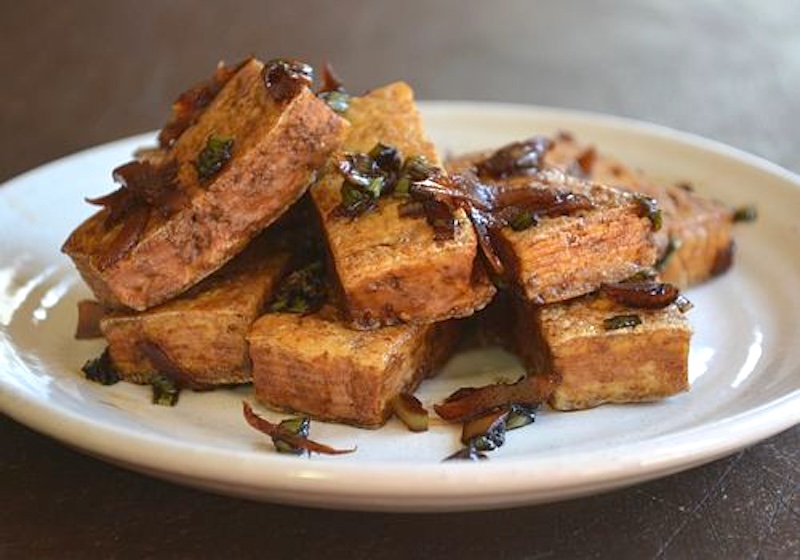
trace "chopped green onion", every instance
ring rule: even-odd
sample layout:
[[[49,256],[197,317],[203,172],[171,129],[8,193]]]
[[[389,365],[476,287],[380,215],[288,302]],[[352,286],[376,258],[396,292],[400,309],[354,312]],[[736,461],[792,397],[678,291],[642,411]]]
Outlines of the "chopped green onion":
[[[616,330],[624,328],[634,327],[643,323],[639,315],[633,314],[625,314],[623,315],[618,315],[608,318],[603,321],[604,328],[607,330]]]
[[[116,383],[120,380],[119,373],[114,369],[107,346],[99,357],[86,362],[82,368],[82,370],[88,380],[105,385],[111,385]]]
[[[300,313],[302,314],[313,312],[320,308],[326,299],[326,294],[324,278],[324,264],[322,260],[318,260],[294,271],[287,276],[279,286],[273,299],[267,309],[271,312]]]
[[[410,190],[411,182],[408,176],[401,176],[398,180],[393,191],[393,195],[397,197],[408,197],[410,194]]]
[[[657,202],[654,198],[638,194],[634,197],[639,204],[640,216],[647,217],[651,222],[653,231],[659,231],[663,224],[662,214]]]
[[[206,145],[198,156],[195,166],[200,180],[205,181],[217,174],[231,158],[231,153],[234,142],[232,138],[213,134],[208,137]]]
[[[151,377],[150,382],[152,389],[152,403],[161,406],[175,406],[179,400],[180,388],[176,382],[171,378],[162,374],[156,374]]]
[[[377,143],[370,151],[368,155],[379,169],[388,173],[395,173],[399,171],[402,165],[402,161],[398,151],[396,148],[381,143]]]
[[[380,198],[384,184],[384,178],[379,176],[371,179],[369,183],[365,188],[365,191],[374,199]]]
[[[758,217],[758,213],[757,208],[753,205],[749,205],[738,208],[734,211],[733,218],[733,222],[751,222],[755,221]]]
[[[350,95],[343,91],[339,90],[322,92],[317,96],[327,104],[330,109],[339,114],[344,114],[349,109],[350,103]]]
[[[523,427],[527,425],[532,424],[535,420],[536,414],[538,410],[538,405],[531,406],[519,404],[512,404],[506,419],[506,431]]]
[[[538,219],[535,213],[523,210],[514,215],[509,221],[509,226],[515,231],[523,231],[538,224]]]
[[[463,444],[472,446],[479,451],[492,451],[502,446],[505,442],[506,422],[508,414],[508,410],[503,409],[468,421],[463,424],[461,440]]]
[[[278,425],[278,429],[279,433],[289,433],[302,438],[308,438],[310,427],[310,417],[295,417],[281,421]],[[273,436],[272,439],[277,452],[297,455],[301,455],[308,450],[296,446],[278,436]]]
[[[406,158],[401,170],[401,175],[407,177],[411,182],[421,181],[428,179],[436,175],[439,171],[437,168],[430,164],[425,156],[421,155],[414,155]]]

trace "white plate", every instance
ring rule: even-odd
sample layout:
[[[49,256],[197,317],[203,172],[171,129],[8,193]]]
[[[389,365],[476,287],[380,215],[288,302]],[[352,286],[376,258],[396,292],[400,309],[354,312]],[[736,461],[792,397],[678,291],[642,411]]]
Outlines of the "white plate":
[[[143,135],[98,147],[41,167],[8,183],[0,192],[0,405],[3,411],[24,424],[105,460],[176,482],[254,499],[337,508],[399,510],[447,510],[492,508],[534,503],[593,493],[669,474],[718,458],[800,422],[800,368],[794,344],[800,339],[800,230],[796,213],[800,207],[800,179],[776,166],[720,144],[659,127],[615,118],[542,108],[470,103],[435,102],[422,104],[429,131],[442,150],[454,152],[496,146],[507,141],[566,128],[666,180],[691,180],[699,190],[736,205],[758,202],[760,221],[737,230],[739,255],[733,272],[689,293],[696,306],[690,317],[696,330],[691,352],[692,392],[654,404],[604,407],[575,413],[542,412],[535,425],[510,433],[505,446],[480,463],[440,462],[457,448],[458,430],[439,424],[426,434],[411,434],[393,420],[382,430],[367,431],[315,422],[311,437],[338,446],[358,445],[358,452],[347,456],[299,458],[275,454],[267,440],[241,420],[240,401],[250,396],[247,389],[183,395],[175,409],[150,405],[147,388],[121,383],[107,388],[85,381],[78,371],[85,360],[100,353],[101,343],[73,341],[77,301],[89,295],[69,261],[58,250],[66,235],[93,209],[82,200],[111,190],[110,170],[153,136]],[[513,359],[499,351],[479,351],[456,358],[439,378],[423,384],[422,399],[431,403],[458,386],[500,376],[513,379],[522,371]]]

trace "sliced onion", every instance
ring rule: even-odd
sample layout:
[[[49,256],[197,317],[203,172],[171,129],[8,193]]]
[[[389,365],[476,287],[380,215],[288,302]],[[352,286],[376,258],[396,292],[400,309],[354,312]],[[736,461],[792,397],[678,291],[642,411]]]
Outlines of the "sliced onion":
[[[537,136],[521,142],[514,142],[502,147],[475,166],[479,175],[494,178],[504,178],[535,173],[540,170],[546,153],[553,145],[547,137]]]
[[[423,432],[428,430],[429,426],[429,418],[428,411],[424,408],[419,400],[415,396],[408,393],[401,393],[391,400],[392,410],[409,429],[414,432]]]
[[[79,340],[90,339],[102,337],[102,332],[100,326],[101,320],[105,314],[105,308],[98,302],[94,300],[82,300],[78,302],[78,321],[75,334],[75,338]]]
[[[172,146],[188,127],[194,124],[207,107],[235,73],[253,58],[249,57],[234,67],[230,67],[220,64],[211,78],[194,86],[179,95],[172,107],[173,113],[170,119],[159,133],[158,137],[159,147],[168,148]]]
[[[146,357],[156,371],[161,374],[173,380],[178,386],[200,391],[213,389],[214,385],[202,384],[197,382],[193,379],[192,374],[181,367],[156,343],[148,339],[140,340],[136,345],[137,349]]]
[[[111,241],[105,248],[104,252],[98,256],[96,263],[97,268],[102,271],[106,269],[118,261],[128,253],[137,244],[146,228],[149,220],[150,214],[149,208],[143,206],[139,206],[128,217],[122,225]]]
[[[274,424],[256,414],[248,403],[243,401],[243,414],[245,419],[250,426],[267,435],[275,442],[280,441],[297,449],[302,449],[309,452],[332,455],[346,454],[354,452],[356,448],[346,449],[337,449],[321,443],[316,442],[293,432],[289,429],[279,424]]]
[[[501,446],[504,441],[504,436],[506,429],[506,423],[509,413],[509,409],[503,408],[464,422],[462,427],[461,442],[465,445],[469,445],[472,441],[480,451],[489,451]]]
[[[625,282],[609,283],[601,285],[601,291],[614,301],[628,307],[634,308],[661,309],[675,302],[679,295],[679,289],[672,284],[653,281],[638,281],[634,282]]]
[[[513,384],[497,384],[476,388],[462,388],[452,394],[441,403],[434,405],[435,410],[439,416],[448,421],[455,422],[462,422],[503,407],[507,407],[515,403],[530,406],[540,404],[547,400],[556,387],[558,380],[555,375],[532,375],[521,379]]]

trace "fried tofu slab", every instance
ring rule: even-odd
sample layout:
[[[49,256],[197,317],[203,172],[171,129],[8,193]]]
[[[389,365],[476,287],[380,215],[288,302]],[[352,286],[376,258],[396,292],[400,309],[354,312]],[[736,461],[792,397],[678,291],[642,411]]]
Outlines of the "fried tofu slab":
[[[559,410],[580,410],[608,403],[626,403],[658,400],[688,390],[688,356],[692,331],[685,316],[674,303],[662,309],[630,309],[598,293],[567,301],[538,307],[519,301],[514,302],[515,346],[521,358],[531,373],[553,373],[562,379],[548,402],[552,408]],[[620,317],[637,316],[641,324],[629,326]],[[619,327],[609,330],[608,326]]]
[[[598,184],[588,183],[560,174],[545,172],[537,177],[543,188],[561,190],[566,193],[581,194],[592,202],[593,208],[572,215],[543,218],[538,225],[519,231],[509,227],[501,229],[492,237],[513,282],[527,300],[541,304],[562,301],[594,291],[603,283],[622,280],[653,264],[656,259],[656,249],[653,237],[653,224],[642,212],[640,204],[635,198]]]
[[[562,133],[552,137],[550,148],[545,155],[544,164],[578,172],[594,181],[652,197],[657,200],[662,211],[664,227],[659,234],[660,275],[663,280],[683,288],[700,283],[725,271],[732,264],[733,250],[733,209],[719,202],[702,196],[692,191],[688,185],[665,185],[653,180],[643,173],[592,147],[579,142],[570,134]]]
[[[329,306],[313,314],[267,313],[255,322],[248,338],[253,369],[254,392],[257,399],[270,408],[306,414],[318,419],[369,428],[377,428],[384,424],[392,413],[390,401],[401,392],[413,392],[423,379],[437,371],[450,356],[457,340],[460,325],[454,320],[425,325],[405,324],[370,330],[353,330],[338,321],[336,311]]]
[[[348,124],[312,93],[303,80],[291,78],[280,60],[265,64],[250,58],[232,71],[208,104],[190,118],[160,149],[152,150],[116,173],[123,188],[102,200],[106,207],[77,227],[61,249],[70,256],[99,301],[108,307],[127,307],[142,311],[171,299],[213,273],[243,249],[258,234],[298,200],[330,154],[339,147]],[[198,106],[207,102],[214,92],[203,88],[185,93]]]
[[[288,270],[291,252],[272,236],[265,234],[256,239],[245,251],[216,273],[182,296],[142,312],[119,310],[111,312],[101,320],[101,330],[107,341],[112,363],[122,379],[137,383],[148,383],[155,373],[171,375],[181,385],[192,388],[202,388],[251,382],[251,373],[246,337],[252,323],[260,315],[265,304],[272,296],[274,288]]]
[[[310,190],[321,221],[339,294],[339,303],[346,322],[353,328],[365,329],[401,323],[429,323],[469,315],[487,304],[494,293],[494,287],[487,279],[477,260],[477,239],[471,223],[462,209],[455,210],[455,223],[453,239],[438,240],[432,226],[423,218],[401,217],[399,210],[404,201],[390,196],[378,198],[375,208],[353,217],[337,215],[336,209],[342,201],[343,178],[332,166]],[[345,153],[368,153],[378,142],[396,148],[403,157],[424,156],[430,164],[441,165],[434,147],[424,134],[422,121],[414,103],[413,92],[407,84],[398,82],[372,91],[361,97],[353,98],[345,116],[352,125],[342,148]]]
[[[516,293],[530,302],[541,304],[563,301],[595,291],[603,283],[621,281],[656,263],[657,253],[653,221],[644,210],[642,200],[627,192],[577,178],[556,169],[546,169],[533,174],[500,178],[479,177],[478,180],[510,198],[514,192],[527,193],[519,198],[546,198],[557,201],[577,196],[583,203],[577,210],[554,215],[542,214],[524,227],[505,225],[491,230],[491,242],[504,268],[505,279]],[[486,153],[468,155],[448,162],[448,169],[453,173],[471,173],[487,157]]]

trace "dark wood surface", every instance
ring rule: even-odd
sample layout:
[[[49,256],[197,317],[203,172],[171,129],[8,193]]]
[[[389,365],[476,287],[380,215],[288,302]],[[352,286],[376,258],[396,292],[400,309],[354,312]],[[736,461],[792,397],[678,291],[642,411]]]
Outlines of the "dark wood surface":
[[[75,150],[160,126],[176,93],[207,73],[219,59],[234,60],[252,52],[264,58],[282,55],[304,59],[316,65],[330,60],[352,90],[359,91],[400,77],[412,83],[420,98],[495,100],[579,108],[633,117],[705,135],[760,155],[796,172],[800,171],[800,41],[800,2],[786,1],[685,2],[590,2],[248,2],[4,2],[0,21],[1,53],[0,121],[4,143],[0,153],[0,181]],[[503,511],[426,515],[334,512],[248,502],[195,491],[126,471],[78,453],[1,416],[0,492],[0,558],[170,557],[490,558],[790,558],[800,556],[800,428],[795,427],[756,446],[700,468],[635,487],[579,500]]]

